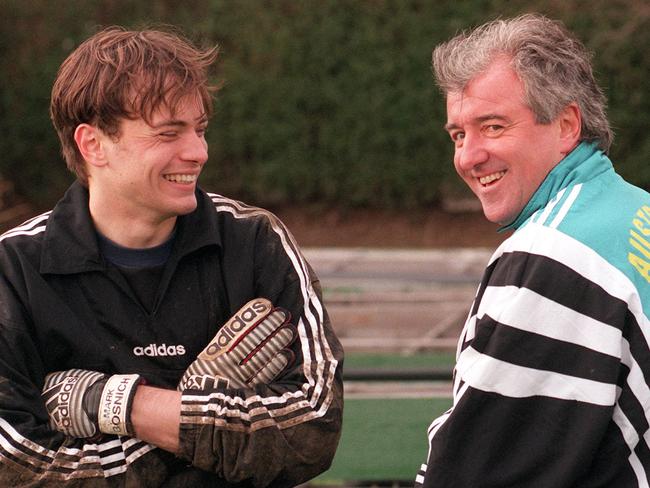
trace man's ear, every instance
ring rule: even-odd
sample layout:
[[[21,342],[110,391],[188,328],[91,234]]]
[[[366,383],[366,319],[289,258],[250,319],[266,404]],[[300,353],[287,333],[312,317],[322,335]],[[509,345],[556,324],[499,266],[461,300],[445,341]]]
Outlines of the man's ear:
[[[102,166],[106,164],[106,157],[102,141],[105,136],[98,128],[89,124],[83,123],[76,127],[74,134],[74,138],[80,153],[86,162],[93,166]]]
[[[576,147],[580,140],[582,126],[581,113],[578,106],[574,101],[564,108],[558,117],[559,121],[560,139],[562,152],[566,155]]]

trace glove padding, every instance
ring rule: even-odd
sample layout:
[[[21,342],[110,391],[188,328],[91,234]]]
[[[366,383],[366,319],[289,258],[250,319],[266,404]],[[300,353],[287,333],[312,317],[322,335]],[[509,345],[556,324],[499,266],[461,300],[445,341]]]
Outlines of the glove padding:
[[[289,323],[290,313],[286,310],[275,306],[266,298],[258,298],[250,301],[225,323],[208,346],[203,350],[185,372],[178,386],[178,390],[193,389],[212,389],[218,387],[230,387],[239,388],[250,387],[262,383],[268,384],[273,380],[295,360],[293,352],[288,348],[296,338],[297,333],[293,325]]]
[[[131,407],[137,386],[141,380],[140,375],[107,375],[103,373],[79,369],[74,369],[47,374],[42,393],[50,419],[50,426],[54,429],[76,438],[92,437],[99,433],[134,436],[134,431],[130,418]]]

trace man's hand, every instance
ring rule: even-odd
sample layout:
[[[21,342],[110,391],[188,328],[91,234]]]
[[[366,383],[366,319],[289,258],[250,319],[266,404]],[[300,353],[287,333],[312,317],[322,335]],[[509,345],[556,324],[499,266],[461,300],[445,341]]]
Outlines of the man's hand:
[[[91,437],[100,432],[108,434],[125,435],[133,435],[134,431],[130,420],[130,413],[133,397],[140,380],[140,375],[108,375],[97,372],[77,369],[51,373],[46,376],[42,394],[50,419],[50,424],[54,429],[74,437],[81,438]]]
[[[295,339],[297,334],[293,325],[289,323],[291,313],[281,308],[274,308],[269,299],[257,298],[247,303],[220,329],[211,342],[198,356],[185,372],[178,386],[178,390],[214,388],[218,386],[239,388],[250,387],[260,383],[269,383],[294,361],[294,354],[288,347]]]

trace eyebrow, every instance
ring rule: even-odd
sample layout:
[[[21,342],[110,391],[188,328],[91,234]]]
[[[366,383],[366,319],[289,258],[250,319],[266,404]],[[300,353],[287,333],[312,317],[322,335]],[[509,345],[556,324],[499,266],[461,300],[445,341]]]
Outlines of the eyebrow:
[[[505,122],[510,122],[511,119],[505,116],[497,114],[485,114],[487,115],[480,116],[472,119],[472,123],[481,123],[490,120],[497,120]],[[444,130],[448,131],[461,128],[456,124],[452,123],[448,123],[444,125]]]
[[[164,120],[158,123],[151,125],[152,128],[156,129],[168,126],[178,126],[183,127],[189,125],[188,121],[177,119],[172,119],[168,120]],[[199,124],[207,123],[208,119],[207,115],[202,115],[194,120]]]

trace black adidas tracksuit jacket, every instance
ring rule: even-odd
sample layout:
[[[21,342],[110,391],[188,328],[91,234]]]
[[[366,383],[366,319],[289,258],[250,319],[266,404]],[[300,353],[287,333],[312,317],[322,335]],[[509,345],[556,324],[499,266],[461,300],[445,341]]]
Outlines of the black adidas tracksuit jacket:
[[[198,207],[193,213],[179,218],[172,253],[164,269],[151,309],[143,307],[118,269],[106,263],[99,252],[95,232],[89,216],[87,190],[75,182],[55,208],[0,236],[0,486],[18,486],[31,483],[41,486],[228,486],[233,484],[291,486],[315,476],[330,465],[340,434],[342,407],[342,348],[334,335],[322,303],[319,283],[283,224],[272,214],[217,195],[197,191]],[[249,390],[188,391],[183,394],[179,458],[134,438],[106,436],[97,443],[67,437],[48,428],[48,416],[40,396],[45,374],[74,367],[111,373],[140,373],[150,385],[175,388],[185,369],[231,315],[250,299],[263,296],[290,311],[300,336],[293,347],[298,362],[279,382]]]

